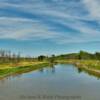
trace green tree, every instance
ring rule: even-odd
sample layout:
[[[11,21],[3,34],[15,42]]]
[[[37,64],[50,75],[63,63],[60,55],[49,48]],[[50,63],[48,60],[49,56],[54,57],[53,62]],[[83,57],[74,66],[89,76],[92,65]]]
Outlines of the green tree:
[[[39,56],[38,57],[38,61],[42,61],[45,60],[46,56],[42,55],[41,55]]]
[[[50,63],[54,63],[55,61],[55,57],[57,57],[53,54],[50,58]]]

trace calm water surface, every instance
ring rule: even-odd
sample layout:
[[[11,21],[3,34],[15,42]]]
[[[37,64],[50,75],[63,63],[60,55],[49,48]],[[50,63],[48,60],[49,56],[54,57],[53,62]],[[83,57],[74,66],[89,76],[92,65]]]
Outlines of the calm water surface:
[[[51,68],[46,68],[39,70],[34,71],[16,76],[11,76],[7,78],[0,80],[0,100],[100,100],[100,82],[99,78],[98,78],[78,69],[73,65],[65,64],[58,64]],[[77,97],[79,97],[75,99],[70,96]],[[45,95],[45,99],[44,97]],[[47,97],[48,95],[48,99]],[[67,97],[64,97],[65,96]],[[64,98],[61,98],[62,97]]]

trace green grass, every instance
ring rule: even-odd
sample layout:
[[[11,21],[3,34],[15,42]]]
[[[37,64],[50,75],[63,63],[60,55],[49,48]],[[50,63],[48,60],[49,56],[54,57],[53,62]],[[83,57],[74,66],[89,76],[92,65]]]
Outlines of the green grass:
[[[5,65],[7,64],[4,64],[0,65],[0,77],[5,77],[5,76],[20,74],[28,72],[35,70],[40,69],[44,67],[49,66],[49,63],[45,61],[46,62],[22,62],[16,65],[15,63],[15,65],[9,64]],[[81,60],[71,59],[69,60],[56,60],[57,63],[64,63],[73,64],[77,66],[78,67],[88,70],[89,68],[89,71],[93,71],[94,70],[99,72],[100,74],[99,70],[100,72],[100,61],[98,60]]]
[[[55,62],[61,63],[74,64],[77,68],[82,70],[83,71],[84,71],[90,75],[95,76],[99,78],[100,78],[100,61],[98,60],[79,60],[72,59],[68,60],[58,60]]]
[[[40,69],[49,65],[49,63],[45,62],[41,63],[37,64],[39,63],[28,66],[24,66],[14,67],[10,68],[0,69],[0,77],[3,77],[15,74],[19,74],[24,73],[38,69]]]
[[[75,64],[77,66],[91,69],[100,70],[100,61],[98,60],[79,60],[71,59],[69,60],[57,60],[58,63],[66,63]]]

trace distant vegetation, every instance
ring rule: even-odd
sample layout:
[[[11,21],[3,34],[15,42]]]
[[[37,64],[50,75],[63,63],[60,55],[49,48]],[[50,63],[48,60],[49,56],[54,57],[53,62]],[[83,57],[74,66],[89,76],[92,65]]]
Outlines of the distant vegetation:
[[[16,54],[15,53],[11,53],[11,51],[1,50],[0,51],[0,63],[4,63],[15,62],[13,63],[17,62],[15,63],[19,62],[21,57],[20,58],[20,53]]]
[[[83,60],[100,60],[100,52],[97,52],[93,54],[91,53],[89,53],[85,51],[81,51],[78,53],[73,53],[67,54],[56,56],[56,59],[60,60],[61,59],[67,59],[65,60],[70,59]]]
[[[57,60],[66,60],[70,59],[81,60],[100,60],[100,52],[97,52],[93,54],[91,53],[89,53],[85,51],[81,51],[78,53],[73,53],[60,55],[56,56],[54,55],[48,56],[50,57],[43,55],[41,55],[37,57],[29,57],[31,56],[26,57],[22,57],[21,54],[21,53],[16,54],[11,52],[12,51],[0,50],[0,63],[7,63],[11,62],[12,63],[17,63],[23,61],[28,61],[28,62],[32,61],[30,62],[35,61],[48,61],[52,63],[53,63]]]

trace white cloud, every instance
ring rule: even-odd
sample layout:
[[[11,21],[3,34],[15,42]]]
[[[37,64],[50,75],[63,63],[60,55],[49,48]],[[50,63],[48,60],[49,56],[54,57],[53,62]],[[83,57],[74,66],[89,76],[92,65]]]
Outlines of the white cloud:
[[[93,17],[95,19],[100,20],[100,1],[98,0],[83,0],[83,2],[87,8],[87,9],[89,12],[91,17]]]
[[[100,36],[100,26],[99,28],[100,22],[96,20],[100,20],[100,8],[99,6],[100,2],[97,0],[81,0],[81,2],[77,2],[77,0],[53,0],[46,2],[43,0],[42,1],[38,0],[26,0],[23,2],[19,1],[21,0],[16,0],[18,1],[17,3],[11,2],[8,1],[10,0],[2,0],[0,4],[0,8],[6,9],[5,8],[18,10],[17,11],[17,13],[21,11],[22,12],[30,14],[33,14],[33,18],[28,18],[28,16],[24,16],[25,17],[24,19],[22,15],[18,16],[14,17],[13,16],[14,11],[12,14],[12,17],[8,17],[7,15],[2,17],[0,17],[0,38],[5,38],[21,40],[27,40],[31,39],[33,40],[44,39],[48,39],[57,43],[66,43],[79,42],[94,41],[99,40]],[[76,36],[76,32],[75,33],[70,31],[64,31],[63,29],[60,31],[56,31],[59,30],[58,24],[61,25],[62,25],[67,28],[70,28],[78,33],[80,34]],[[87,21],[92,21],[96,22],[98,26],[94,25],[91,25],[95,23],[92,23],[89,27],[88,23],[90,23]],[[6,13],[2,11],[0,14],[0,15],[4,15]],[[37,15],[35,16],[40,17],[40,19],[38,18],[34,19],[34,15]],[[53,25],[49,25],[49,21],[51,24]],[[9,12],[7,12],[8,14],[9,16]]]
[[[32,21],[28,19],[17,18],[13,18],[1,17],[0,20],[0,38],[16,39],[22,40],[24,39],[28,40],[26,39],[37,39],[35,38],[40,39],[44,39],[53,38],[57,36],[57,33],[55,32],[51,32],[49,31],[50,29],[44,25],[43,24],[41,25],[42,24],[38,21],[34,20],[34,22],[32,19]]]

